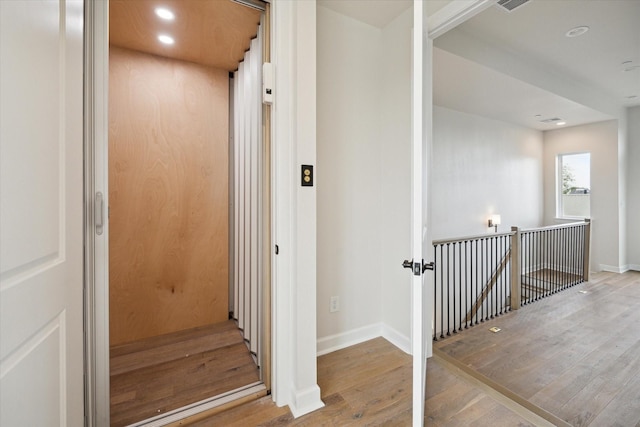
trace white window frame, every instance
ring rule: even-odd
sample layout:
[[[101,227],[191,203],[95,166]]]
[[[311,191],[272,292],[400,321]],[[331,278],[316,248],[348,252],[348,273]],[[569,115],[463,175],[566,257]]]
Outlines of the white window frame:
[[[555,187],[556,199],[556,219],[560,219],[567,220],[586,219],[591,217],[591,151],[579,151],[577,152],[558,153],[556,156],[556,183]],[[586,217],[566,215],[564,213],[563,194],[562,190],[563,180],[562,174],[563,164],[563,158],[567,156],[580,155],[583,154],[589,154],[589,188],[590,192],[589,203],[589,213]]]

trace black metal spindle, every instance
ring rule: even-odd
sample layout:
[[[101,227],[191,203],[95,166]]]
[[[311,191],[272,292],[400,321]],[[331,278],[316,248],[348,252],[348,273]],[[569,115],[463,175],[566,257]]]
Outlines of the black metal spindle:
[[[442,267],[440,277],[440,297],[441,301],[440,308],[440,316],[441,314],[440,324],[441,338],[444,338],[444,295],[443,291],[444,285],[444,269]],[[443,249],[443,245],[440,245],[441,262],[444,267]]]
[[[477,307],[474,306],[477,299],[478,277],[479,266],[478,259],[478,240],[476,239],[474,240],[475,252],[475,267],[472,271],[472,275],[474,271],[475,272],[474,276],[476,280],[472,280],[472,286],[473,296],[471,300],[472,307],[475,307],[475,311],[472,311],[471,322],[473,326],[474,322],[473,318],[475,315],[475,323],[477,326]]]
[[[468,275],[471,261],[468,254],[469,245],[467,240],[465,240],[465,299],[465,329],[467,329],[469,324],[469,318],[467,314],[469,313],[469,296],[470,288],[468,279]]]
[[[458,258],[459,284],[458,288],[459,292],[459,321],[458,330],[462,330],[463,315],[462,312],[462,295],[463,291],[462,280],[462,248],[463,242],[460,242],[458,249]]]

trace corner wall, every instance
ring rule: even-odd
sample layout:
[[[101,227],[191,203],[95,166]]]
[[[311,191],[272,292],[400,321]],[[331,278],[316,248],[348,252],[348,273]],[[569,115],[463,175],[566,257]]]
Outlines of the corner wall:
[[[380,153],[381,148],[379,111],[381,98],[378,88],[380,80],[379,49],[381,34],[379,29],[319,6],[317,10],[317,104],[317,151],[318,155],[317,182],[317,211],[318,225],[317,279],[318,349],[320,354],[378,335],[378,326],[381,316],[381,240],[380,225],[383,208],[380,192],[382,167]],[[330,313],[330,299],[335,296],[339,298],[339,311]]]
[[[378,336],[383,336],[405,351],[409,351],[410,316],[410,276],[399,264],[410,254],[410,122],[411,94],[410,57],[412,9],[408,10],[381,30],[322,7],[318,7],[318,288],[318,349],[321,354]],[[331,296],[340,297],[340,312],[330,313],[329,306]]]
[[[591,152],[591,218],[593,219],[591,249],[591,270],[596,271],[605,270],[619,272],[625,267],[621,265],[619,246],[620,238],[619,234],[620,226],[618,183],[618,120],[611,120],[602,122],[544,132],[544,204],[545,208],[544,217],[545,225],[550,225],[567,222],[556,218],[556,159],[559,154],[582,152]]]
[[[381,190],[382,205],[381,222],[383,226],[378,231],[381,237],[381,285],[383,336],[406,352],[410,352],[411,314],[411,274],[400,266],[403,260],[411,257],[411,104],[411,29],[413,25],[413,10],[411,7],[382,30],[381,57],[385,59],[380,64],[382,75],[382,81],[379,88],[383,101],[379,111],[381,147],[380,156],[382,168],[380,172],[382,177]]]
[[[640,222],[637,217],[640,212],[640,166],[640,128],[640,106],[627,109],[628,134],[627,132],[628,141],[626,163],[627,161],[627,202],[626,206],[627,212],[627,260],[629,267],[634,270],[640,271]]]

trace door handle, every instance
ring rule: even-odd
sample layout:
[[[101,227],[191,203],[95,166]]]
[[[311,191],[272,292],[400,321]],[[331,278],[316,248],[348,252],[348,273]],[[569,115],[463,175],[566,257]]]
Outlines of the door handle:
[[[413,260],[409,261],[410,260],[404,260],[402,264],[403,268],[407,268],[412,270],[414,275],[419,276],[422,274],[421,263],[413,262]]]
[[[432,260],[432,262],[426,263],[423,262],[422,269],[423,274],[426,270],[428,270],[435,271],[435,264]]]
[[[97,192],[95,196],[94,216],[95,226],[95,231],[97,235],[103,235],[104,219],[104,200],[102,192]]]

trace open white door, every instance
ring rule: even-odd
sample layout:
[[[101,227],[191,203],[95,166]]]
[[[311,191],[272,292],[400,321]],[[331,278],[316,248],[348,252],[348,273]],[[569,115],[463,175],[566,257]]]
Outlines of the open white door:
[[[427,357],[431,351],[431,331],[430,324],[431,314],[430,294],[428,290],[433,288],[433,277],[430,273],[432,266],[429,262],[431,241],[430,230],[427,226],[429,217],[427,192],[428,188],[428,166],[430,146],[431,104],[431,41],[427,36],[427,23],[423,0],[414,0],[413,11],[412,68],[412,208],[411,224],[412,261],[405,261],[404,266],[412,269],[412,317],[411,340],[413,360],[413,426],[424,426],[424,408],[426,392],[426,379]]]
[[[0,1],[0,328],[0,426],[79,426],[84,424],[83,395],[83,0]]]

